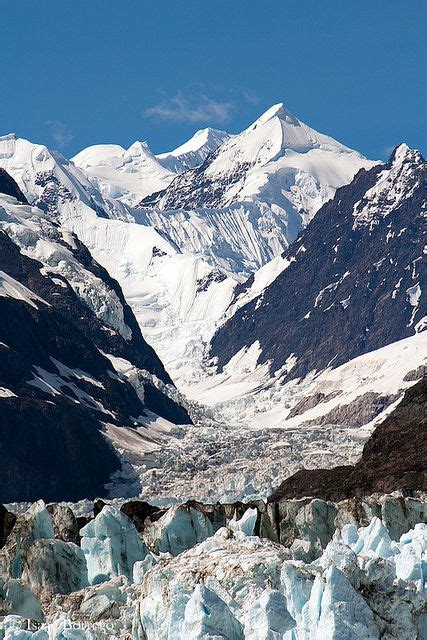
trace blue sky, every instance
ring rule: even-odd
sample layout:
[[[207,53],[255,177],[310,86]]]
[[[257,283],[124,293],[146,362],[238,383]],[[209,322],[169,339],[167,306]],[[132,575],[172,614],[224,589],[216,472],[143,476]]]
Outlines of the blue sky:
[[[197,129],[210,126],[234,132],[242,130],[272,104],[283,101],[286,107],[306,123],[373,158],[384,158],[393,146],[403,140],[427,153],[426,106],[427,102],[426,61],[427,1],[419,0],[83,0],[0,0],[2,89],[0,104],[0,134],[14,131],[20,136],[58,148],[68,157],[89,144],[111,142],[127,146],[136,139],[146,139],[154,152],[166,151],[185,141]]]

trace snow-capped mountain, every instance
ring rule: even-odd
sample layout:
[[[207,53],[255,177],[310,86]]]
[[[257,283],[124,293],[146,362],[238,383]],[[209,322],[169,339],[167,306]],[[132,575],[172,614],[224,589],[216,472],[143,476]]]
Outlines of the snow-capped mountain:
[[[281,214],[288,222],[290,229],[288,241],[304,226],[325,201],[332,197],[337,188],[349,182],[360,168],[372,166],[372,162],[328,136],[318,133],[288,112],[281,103],[272,107],[243,132],[227,140],[215,151],[208,156],[202,165],[177,177],[165,190],[142,201],[140,206],[163,210],[205,208],[219,209],[237,202],[248,202],[265,203],[275,212]]]
[[[196,132],[189,140],[172,151],[155,155],[160,163],[167,169],[177,174],[179,174],[196,167],[202,164],[208,155],[217,149],[220,145],[231,137],[227,132],[210,128],[205,128]]]
[[[115,429],[114,437],[122,455],[137,468],[147,494],[197,496],[214,481],[214,476],[221,467],[223,496],[228,498],[264,492],[279,475],[285,453],[290,474],[307,461],[325,466],[357,456],[373,422],[409,383],[404,376],[421,366],[425,333],[414,334],[414,327],[420,328],[418,313],[407,318],[418,298],[418,289],[403,261],[416,259],[413,241],[421,229],[409,217],[409,203],[419,202],[418,160],[403,146],[389,166],[377,166],[329,138],[315,133],[280,107],[269,111],[244,133],[226,140],[206,157],[202,165],[175,178],[164,194],[170,194],[175,181],[194,180],[195,190],[189,190],[185,209],[135,208],[100,191],[81,168],[47,148],[8,136],[0,140],[0,163],[16,180],[23,197],[38,207],[67,234],[74,234],[96,260],[119,284],[143,334],[192,407],[192,415],[201,416],[201,424],[182,428],[175,437],[170,427],[158,427],[151,451],[146,452],[146,438],[124,440]],[[237,183],[214,169],[218,198],[213,208],[210,187],[203,193],[203,181],[220,157],[226,167],[241,171]],[[114,368],[135,381],[132,358],[115,355]],[[360,285],[347,274],[339,285],[340,274],[358,270],[379,274],[379,282],[361,275]],[[351,186],[339,189],[335,198],[314,215],[318,207],[359,171]],[[118,320],[117,310],[110,299],[104,307],[105,318]],[[253,462],[254,446],[271,438],[271,445]],[[360,308],[369,320],[362,341],[357,338],[361,325]],[[403,278],[391,302],[382,294]],[[212,357],[218,357],[219,369],[206,356],[214,333]],[[380,311],[371,314],[376,299],[389,323],[382,320]],[[312,178],[317,186],[310,199],[306,188]],[[289,170],[297,182],[287,192]],[[216,466],[212,469],[206,451],[214,452]],[[309,221],[303,239],[291,244]],[[163,471],[158,475],[151,474],[153,463]],[[349,312],[349,323],[336,309]],[[340,292],[349,283],[356,291]],[[77,270],[74,287],[82,276]],[[259,179],[260,189],[250,189]],[[243,317],[249,308],[249,323]],[[178,392],[168,389],[177,400]]]
[[[91,183],[82,171],[60,153],[52,151],[44,145],[36,144],[21,138],[17,138],[15,134],[9,134],[0,137],[0,165],[17,183],[29,202],[48,212],[51,216],[63,219],[69,215],[76,216],[89,213],[101,216],[122,219],[132,219],[129,211],[121,202],[103,196]]]
[[[102,194],[118,200],[132,206],[136,204],[143,198],[166,187],[174,178],[176,174],[159,161],[150,151],[146,142],[135,141],[127,150],[118,145],[108,144],[101,144],[88,147],[72,158],[72,162],[84,172],[88,178]]]
[[[99,144],[85,148],[72,158],[72,162],[83,171],[92,184],[105,196],[116,199],[128,205],[133,206],[152,194],[166,188],[178,174],[200,165],[210,153],[231,136],[225,132],[213,129],[207,128],[196,132],[192,138],[172,151],[155,156],[149,149],[147,142],[136,141],[127,149],[115,144]]]
[[[51,499],[77,498],[105,494],[105,486],[121,469],[121,461],[111,442],[120,450],[120,442],[132,440],[149,443],[154,438],[148,427],[160,416],[173,423],[188,423],[190,419],[186,411],[174,399],[177,393],[169,376],[155,352],[146,342],[117,282],[97,263],[77,237],[51,220],[49,214],[27,203],[15,183],[2,171],[0,178],[0,440],[8,452],[2,461],[0,476],[3,500],[27,500],[45,496]]]
[[[88,247],[95,259],[119,281],[138,318],[142,330],[156,350],[160,347],[174,378],[178,371],[181,376],[185,370],[193,376],[192,360],[201,361],[204,343],[214,332],[217,320],[221,317],[232,298],[234,288],[250,271],[243,269],[244,275],[230,277],[230,273],[242,271],[241,265],[245,259],[256,268],[255,255],[266,261],[270,254],[263,247],[250,223],[242,229],[252,239],[246,244],[240,243],[239,227],[232,226],[229,235],[224,219],[222,240],[208,219],[203,227],[200,222],[193,225],[193,217],[189,215],[190,229],[178,222],[175,234],[163,231],[159,225],[144,217],[144,212],[136,212],[122,202],[102,195],[81,170],[65,158],[43,146],[10,135],[0,138],[0,167],[4,167],[16,181],[29,202],[41,208],[64,228],[73,233]]]
[[[360,171],[350,184],[339,189],[333,200],[325,204],[307,228],[283,256],[286,267],[274,281],[256,298],[244,306],[218,331],[212,342],[211,355],[216,357],[221,370],[235,355],[256,345],[258,363],[268,363],[271,372],[285,371],[294,378],[342,364],[359,355],[374,350],[423,330],[426,326],[425,318],[427,301],[423,287],[424,278],[422,232],[426,203],[425,183],[426,164],[420,153],[400,144],[387,164]]]

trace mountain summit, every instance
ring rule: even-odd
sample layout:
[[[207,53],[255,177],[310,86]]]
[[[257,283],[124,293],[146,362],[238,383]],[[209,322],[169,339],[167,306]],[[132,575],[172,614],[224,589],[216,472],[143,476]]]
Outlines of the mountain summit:
[[[156,156],[160,163],[167,169],[177,173],[182,173],[197,166],[201,165],[209,154],[214,151],[224,142],[231,137],[227,132],[210,128],[205,128],[196,132],[189,140],[172,151],[160,154]]]
[[[253,202],[262,203],[289,218],[291,227],[306,223],[327,199],[333,196],[336,188],[350,182],[356,172],[363,167],[368,168],[373,164],[358,153],[331,138],[314,130],[287,111],[283,103],[271,107],[243,132],[228,139],[206,158],[203,164],[175,178],[166,189],[141,201],[140,207],[164,210],[198,208],[221,208],[237,202]]]

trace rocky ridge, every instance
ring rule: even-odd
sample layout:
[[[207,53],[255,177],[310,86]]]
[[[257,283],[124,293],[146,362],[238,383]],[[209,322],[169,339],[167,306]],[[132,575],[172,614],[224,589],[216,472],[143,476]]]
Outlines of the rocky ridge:
[[[258,363],[268,363],[271,373],[284,371],[286,379],[303,377],[310,372],[338,366],[358,356],[422,331],[425,327],[426,297],[421,284],[425,279],[423,256],[423,232],[426,204],[426,164],[420,153],[401,144],[393,153],[387,164],[360,171],[351,183],[337,190],[335,197],[323,206],[309,225],[284,255],[285,268],[262,293],[242,307],[220,328],[212,339],[210,356],[216,359],[219,371],[236,355],[256,344],[259,351]]]

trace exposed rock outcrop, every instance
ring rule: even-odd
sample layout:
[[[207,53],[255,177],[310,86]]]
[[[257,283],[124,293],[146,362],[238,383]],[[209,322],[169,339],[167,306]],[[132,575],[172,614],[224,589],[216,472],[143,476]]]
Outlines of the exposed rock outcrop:
[[[427,440],[425,436],[427,419],[427,379],[423,379],[406,391],[403,399],[393,411],[378,425],[365,445],[360,460],[353,466],[345,466],[329,469],[301,470],[283,482],[269,498],[269,503],[277,503],[284,499],[297,498],[308,496],[337,501],[356,496],[365,496],[375,493],[389,493],[399,489],[406,491],[426,490],[426,480]]]
[[[334,197],[321,208],[307,227],[283,255],[287,266],[261,294],[236,311],[228,321],[220,326],[211,343],[211,357],[216,358],[219,371],[242,349],[257,343],[259,347],[259,363],[269,363],[271,373],[286,367],[287,379],[303,377],[313,370],[320,371],[332,366],[336,367],[356,357],[412,335],[422,328],[422,319],[427,313],[427,297],[421,284],[426,278],[423,257],[423,209],[426,204],[425,186],[427,165],[420,153],[402,144],[395,149],[388,163],[358,172],[351,183],[338,189]]]

